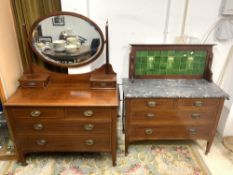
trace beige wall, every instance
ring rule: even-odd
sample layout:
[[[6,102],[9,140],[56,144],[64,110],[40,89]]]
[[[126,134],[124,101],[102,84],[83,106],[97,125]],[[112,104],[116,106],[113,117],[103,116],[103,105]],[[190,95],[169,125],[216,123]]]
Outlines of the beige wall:
[[[14,93],[18,85],[18,78],[22,75],[23,69],[22,71],[22,66],[20,56],[16,33],[14,28],[14,24],[13,17],[10,4],[10,0],[3,0],[1,1],[0,10],[0,62],[0,77],[2,81],[3,86],[6,97],[8,97],[13,93]]]

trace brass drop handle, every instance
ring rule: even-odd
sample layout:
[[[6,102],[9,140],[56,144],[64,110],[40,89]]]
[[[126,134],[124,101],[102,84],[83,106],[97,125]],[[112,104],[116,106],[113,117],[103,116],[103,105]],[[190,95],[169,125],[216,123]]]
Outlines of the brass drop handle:
[[[85,141],[86,145],[91,146],[94,144],[94,140],[90,139],[89,139]]]
[[[84,129],[87,131],[90,131],[94,129],[94,125],[92,124],[88,124],[84,125]]]
[[[85,117],[89,117],[93,116],[94,112],[91,110],[85,110],[87,111],[83,111],[85,112],[83,113]]]
[[[151,113],[149,113],[145,115],[147,116],[145,117],[151,118],[155,117],[155,114]]]
[[[36,145],[43,146],[48,142],[44,139],[40,139],[39,141],[38,139],[36,143],[38,144]]]
[[[205,104],[201,101],[195,101],[194,104],[194,106],[199,107],[203,106]]]
[[[151,135],[153,133],[153,129],[149,128],[147,129],[145,129],[145,134],[147,135]]]
[[[38,117],[42,114],[41,113],[39,110],[35,110],[30,113],[31,117]]]
[[[155,107],[156,106],[156,102],[154,101],[148,101],[147,104],[149,107]]]
[[[29,82],[28,85],[31,86],[35,86],[36,84],[36,82]]]
[[[102,87],[106,87],[107,83],[105,82],[101,82],[100,85]]]
[[[201,118],[199,117],[202,116],[198,113],[192,113],[191,115],[193,119]]]
[[[42,130],[44,128],[43,124],[39,123],[38,124],[34,124],[33,126],[34,130]]]
[[[197,134],[197,130],[194,128],[189,128],[189,133],[193,135]]]

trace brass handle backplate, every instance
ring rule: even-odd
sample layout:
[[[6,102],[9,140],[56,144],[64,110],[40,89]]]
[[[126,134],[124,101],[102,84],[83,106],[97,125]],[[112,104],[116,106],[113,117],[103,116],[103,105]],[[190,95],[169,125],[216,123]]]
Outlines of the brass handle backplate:
[[[42,114],[41,113],[39,110],[35,110],[30,113],[31,117],[38,117]]]
[[[85,141],[86,145],[91,146],[94,144],[94,140],[90,139],[89,139]]]
[[[94,125],[92,124],[88,124],[84,125],[84,129],[87,131],[90,131],[94,129]]]
[[[105,82],[101,82],[100,85],[102,87],[106,87],[107,85],[107,83]]]
[[[156,102],[154,101],[148,101],[147,104],[149,107],[155,107],[156,106]]]
[[[151,113],[149,113],[145,115],[147,116],[145,117],[151,118],[155,117],[155,114]]]
[[[87,111],[83,111],[85,112],[83,113],[85,117],[89,117],[93,116],[94,112],[91,110],[85,110]]]
[[[36,84],[37,83],[32,81],[27,83],[29,84],[27,85],[31,86],[35,86]]]
[[[202,116],[198,113],[192,113],[191,115],[193,119],[201,118],[199,117]]]
[[[151,135],[153,133],[153,129],[149,128],[147,129],[145,129],[145,134],[147,135]]]
[[[46,144],[48,142],[44,139],[40,139],[36,141],[37,145],[42,146]]]
[[[33,126],[34,130],[42,130],[44,128],[43,124],[39,123],[38,124],[34,124]]]
[[[194,128],[189,128],[189,133],[193,135],[197,134],[197,130]]]
[[[194,104],[194,106],[199,107],[203,106],[205,104],[201,101],[195,101]]]

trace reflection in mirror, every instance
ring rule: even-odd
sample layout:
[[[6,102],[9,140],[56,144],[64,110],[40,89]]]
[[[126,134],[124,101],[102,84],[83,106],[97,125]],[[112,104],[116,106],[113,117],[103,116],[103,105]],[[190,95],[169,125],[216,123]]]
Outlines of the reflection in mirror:
[[[32,37],[31,44],[33,46],[33,50],[42,57],[45,61],[56,64],[56,65],[66,67],[73,67],[87,64],[95,60],[102,50],[104,43],[102,33],[98,26],[88,19],[82,16],[73,16],[68,14],[59,15],[51,16],[40,21],[36,24],[31,33]]]

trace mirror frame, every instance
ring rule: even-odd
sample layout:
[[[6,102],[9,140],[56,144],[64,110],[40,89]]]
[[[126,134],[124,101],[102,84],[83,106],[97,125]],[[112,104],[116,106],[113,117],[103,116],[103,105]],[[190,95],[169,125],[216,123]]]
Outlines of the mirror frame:
[[[99,26],[93,21],[87,17],[77,13],[69,12],[61,11],[63,12],[58,12],[52,13],[48,15],[42,17],[35,21],[31,27],[29,35],[28,40],[30,47],[37,56],[43,61],[49,64],[60,67],[67,67],[65,68],[74,67],[80,67],[88,64],[95,61],[102,53],[104,48],[105,42],[103,33]],[[33,39],[32,35],[34,30],[38,25],[41,22],[46,19],[50,17],[56,16],[60,16],[58,15],[64,15],[71,16],[83,19],[85,21],[91,24],[96,28],[97,32],[99,32],[100,36],[101,43],[102,43],[100,48],[98,52],[96,53],[86,61],[80,62],[82,63],[66,64],[58,63],[50,61],[49,60],[45,58],[45,56],[37,51],[33,44]]]

